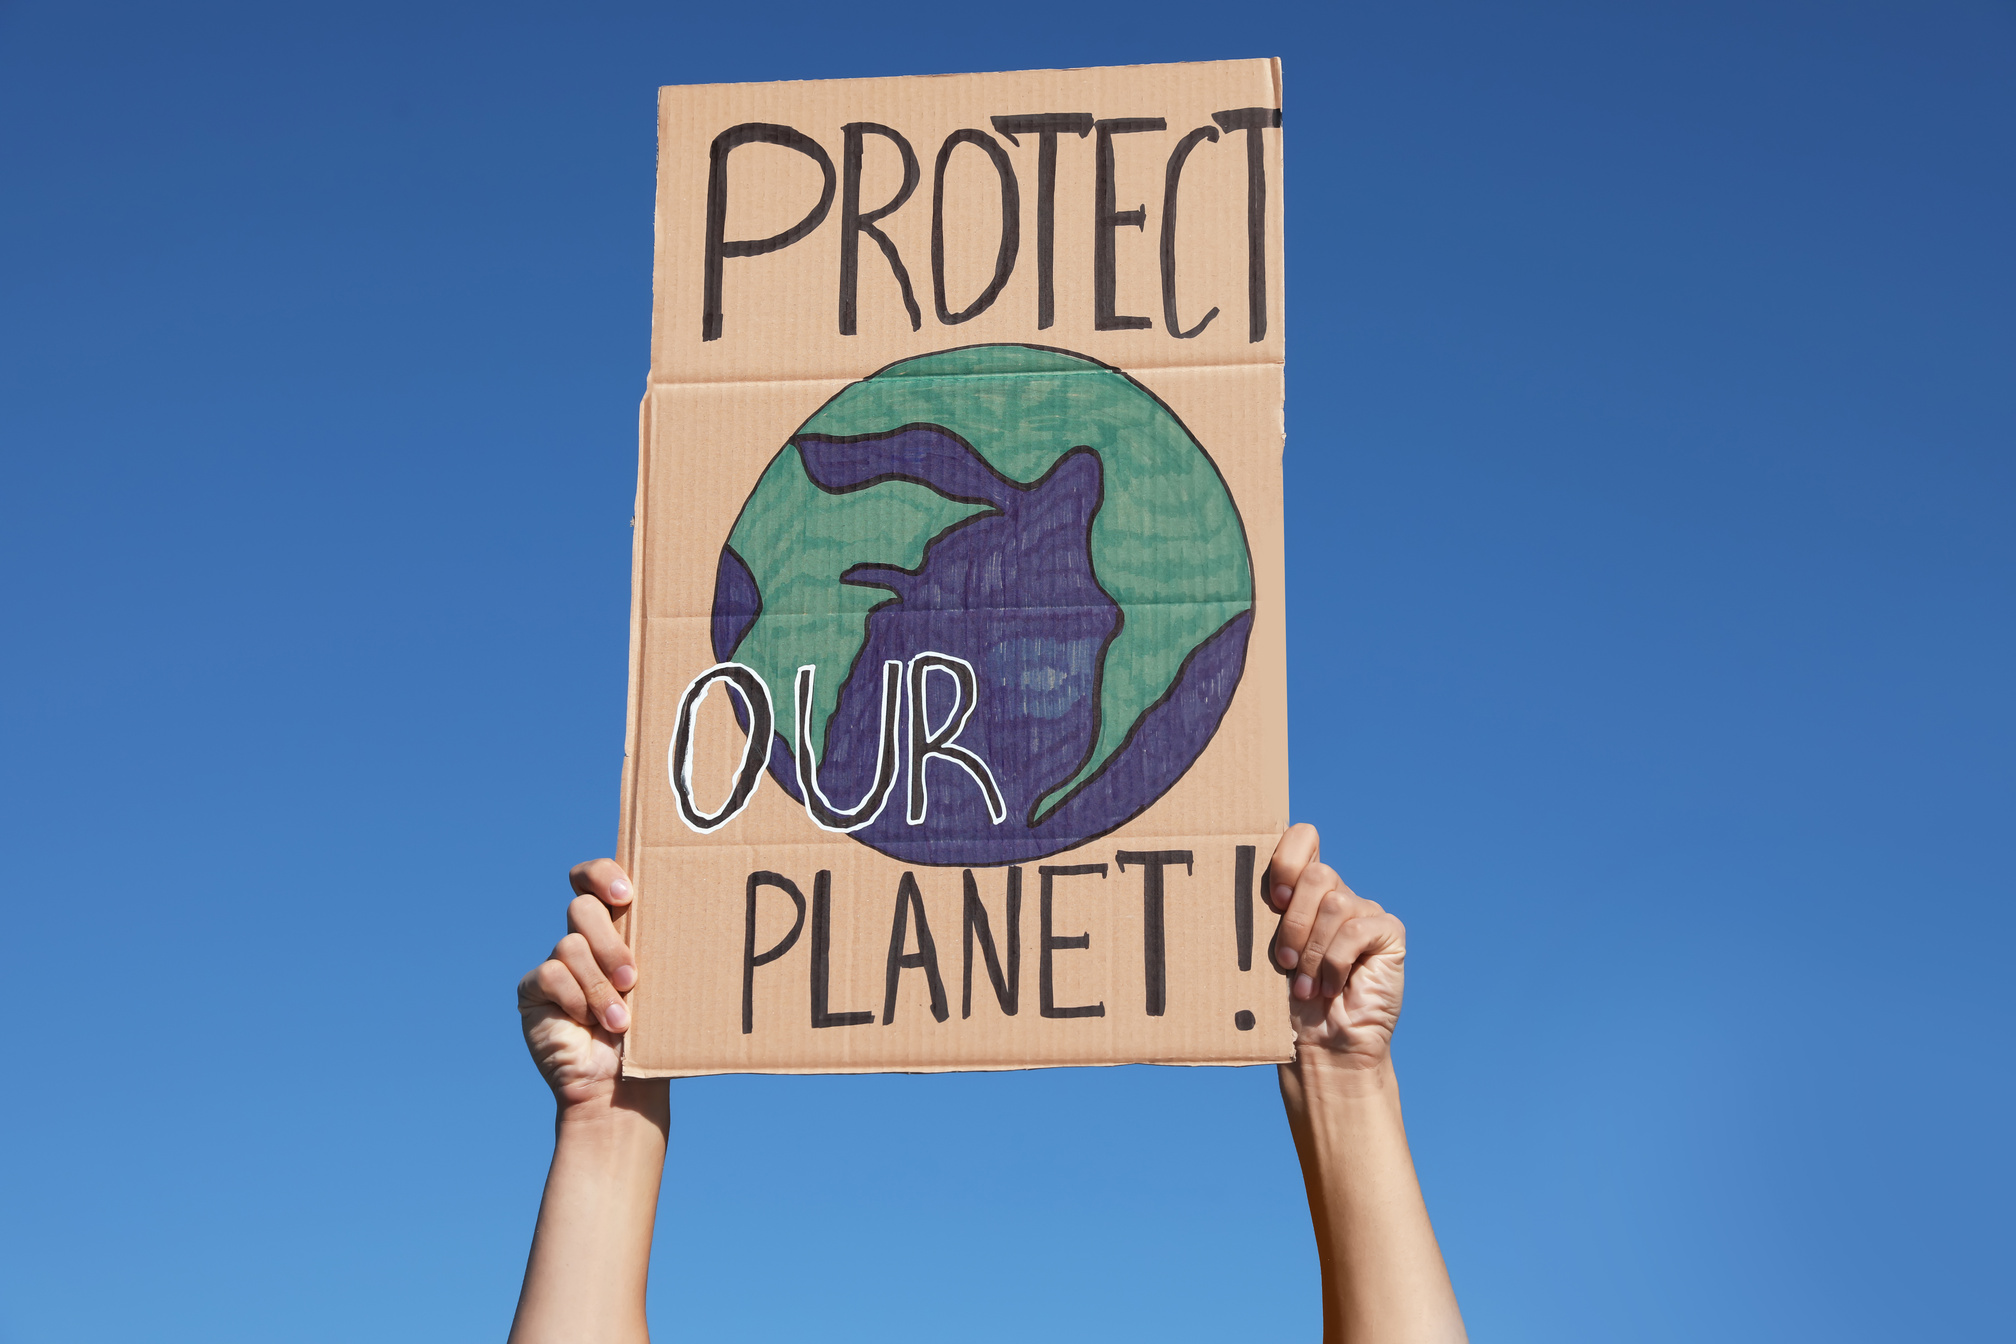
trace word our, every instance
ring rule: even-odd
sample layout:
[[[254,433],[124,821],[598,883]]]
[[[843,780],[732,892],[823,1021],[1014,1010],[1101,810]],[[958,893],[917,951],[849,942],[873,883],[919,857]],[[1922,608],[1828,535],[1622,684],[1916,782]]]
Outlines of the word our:
[[[810,819],[823,830],[845,834],[866,827],[880,816],[892,793],[899,766],[899,721],[907,679],[909,783],[905,819],[913,827],[927,820],[929,797],[926,762],[937,757],[963,769],[983,791],[991,823],[998,826],[1007,816],[1001,792],[986,762],[956,741],[977,706],[978,680],[970,663],[954,655],[925,650],[905,663],[891,659],[883,664],[876,777],[864,797],[851,808],[837,807],[819,785],[817,761],[812,747],[816,665],[800,666],[794,684],[795,761],[802,800]],[[724,661],[693,679],[682,696],[668,755],[668,770],[682,820],[693,831],[706,835],[727,824],[751,803],[764,773],[775,728],[775,716],[766,680],[745,665]],[[716,812],[704,812],[695,801],[691,784],[693,721],[713,684],[724,683],[740,701],[749,730],[728,798]],[[927,704],[930,675],[935,672],[952,679],[953,705],[936,728],[930,725]]]

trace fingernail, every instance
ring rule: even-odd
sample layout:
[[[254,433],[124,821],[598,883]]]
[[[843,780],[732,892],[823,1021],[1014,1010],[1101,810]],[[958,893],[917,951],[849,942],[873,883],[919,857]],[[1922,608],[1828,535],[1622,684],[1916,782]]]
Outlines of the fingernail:
[[[1273,888],[1271,900],[1277,911],[1285,908],[1292,898],[1293,892],[1292,886],[1282,884]]]
[[[1293,990],[1294,995],[1297,999],[1306,1000],[1312,997],[1314,986],[1312,978],[1306,974],[1298,974],[1295,979]]]
[[[632,893],[631,885],[626,879],[618,878],[611,884],[610,891],[611,900],[621,904],[630,900]]]
[[[1285,946],[1277,948],[1276,956],[1279,963],[1283,968],[1293,968],[1297,963],[1300,957],[1294,950]]]
[[[628,1020],[627,1010],[621,1002],[611,1002],[604,1011],[605,1026],[612,1031],[620,1031],[627,1028]]]
[[[612,972],[611,979],[619,991],[628,991],[635,983],[637,974],[633,965],[620,965]]]

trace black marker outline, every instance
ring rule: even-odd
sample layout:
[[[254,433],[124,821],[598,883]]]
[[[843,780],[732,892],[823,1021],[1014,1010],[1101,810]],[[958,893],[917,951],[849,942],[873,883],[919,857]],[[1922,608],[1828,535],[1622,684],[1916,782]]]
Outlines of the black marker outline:
[[[893,128],[874,122],[851,122],[843,126],[843,173],[838,318],[840,335],[853,335],[857,333],[859,261],[859,238],[863,233],[874,239],[885,257],[898,284],[913,331],[921,330],[921,314],[907,270],[893,241],[877,225],[909,200],[921,178],[920,165],[908,140]],[[864,134],[877,134],[893,142],[900,152],[904,169],[903,183],[890,202],[865,214],[859,211],[860,180],[865,148]]]
[[[1104,1000],[1092,1005],[1058,1007],[1054,1000],[1052,953],[1057,950],[1088,950],[1090,944],[1089,933],[1062,937],[1053,936],[1053,879],[1059,876],[1079,876],[1096,874],[1105,880],[1109,865],[1097,863],[1069,865],[1040,865],[1039,986],[1039,1012],[1042,1017],[1055,1019],[1096,1018],[1105,1016]]]
[[[751,579],[751,587],[756,593],[756,607],[731,647],[724,652],[716,649],[717,658],[724,662],[732,661],[736,652],[760,619],[767,605],[767,599],[754,580],[754,573],[744,557],[725,540],[721,549],[725,555],[732,555]],[[710,647],[712,634],[711,625],[713,614],[710,608]],[[719,584],[719,564],[717,560],[717,593]]]
[[[853,808],[844,809],[834,806],[817,783],[818,765],[809,745],[809,714],[816,687],[817,664],[800,665],[794,683],[794,733],[798,739],[795,755],[802,805],[814,825],[825,831],[846,834],[874,823],[886,806],[893,791],[900,750],[899,735],[903,662],[884,660],[877,767],[868,792]]]
[[[1113,135],[1167,131],[1166,119],[1158,117],[1105,118],[1095,121],[1095,185],[1093,265],[1094,277],[1094,331],[1151,330],[1154,322],[1148,317],[1117,314],[1117,228],[1135,227],[1145,231],[1146,205],[1129,210],[1117,210],[1116,165],[1112,140]]]
[[[753,1033],[753,981],[756,967],[775,961],[794,946],[805,924],[806,904],[803,893],[791,879],[772,871],[755,871],[748,876],[746,886],[746,917],[741,1030],[744,1035]],[[757,918],[757,891],[764,886],[783,891],[793,899],[797,913],[792,930],[770,950],[759,956],[754,951]]]
[[[1008,282],[1020,252],[1020,190],[1010,157],[990,135],[976,129],[964,128],[952,132],[941,145],[934,168],[931,256],[936,314],[942,325],[958,325],[980,315],[996,301]],[[946,301],[943,210],[945,176],[952,152],[960,144],[973,144],[985,150],[999,178],[1002,221],[994,273],[987,286],[971,305],[957,313],[950,312]]]
[[[775,123],[751,122],[736,125],[718,134],[710,144],[703,255],[703,343],[721,338],[723,322],[723,264],[726,259],[764,255],[794,244],[814,231],[829,214],[836,188],[836,174],[831,158],[817,140],[789,126]],[[733,149],[748,143],[766,143],[790,149],[812,159],[823,171],[823,190],[818,204],[797,224],[769,238],[749,240],[726,240],[725,235],[727,204],[727,161]]]
[[[1194,851],[1188,850],[1135,851],[1119,850],[1116,854],[1117,869],[1124,874],[1130,861],[1143,869],[1143,945],[1146,1016],[1165,1016],[1167,1001],[1165,910],[1166,898],[1165,868],[1182,862],[1188,875],[1194,877]]]
[[[831,887],[831,871],[823,869],[816,872],[812,909],[812,935],[813,939],[810,990],[811,1027],[818,1029],[873,1024],[873,1010],[830,1011]]]
[[[1247,135],[1248,197],[1248,253],[1249,344],[1263,341],[1268,329],[1267,292],[1266,231],[1267,196],[1263,131],[1282,127],[1282,111],[1278,108],[1250,107],[1219,111],[1212,114],[1213,121],[1225,132],[1244,131]]]
[[[974,939],[977,930],[987,973],[1004,1016],[1014,1017],[1019,1013],[1020,921],[1022,898],[1022,865],[1008,867],[1005,913],[1007,951],[1005,976],[985,906],[971,867],[963,871],[962,940],[963,946],[962,1019],[971,1017]]]
[[[1238,964],[1241,972],[1250,971],[1252,963],[1252,944],[1254,923],[1253,888],[1257,847],[1252,845],[1237,845],[1235,849],[1235,867],[1233,899],[1235,936]]]
[[[1179,141],[1168,161],[1165,174],[1165,193],[1161,224],[1159,259],[1161,270],[1163,307],[1165,328],[1172,337],[1179,339],[1194,339],[1219,315],[1220,309],[1215,306],[1193,327],[1186,331],[1181,326],[1177,311],[1176,262],[1176,237],[1180,177],[1188,157],[1197,145],[1206,140],[1216,143],[1220,136],[1216,128],[1207,126],[1192,130]]]
[[[944,539],[960,529],[985,519],[1005,516],[1004,511],[983,497],[950,494],[920,477],[904,472],[884,472],[849,486],[829,487],[818,480],[804,459],[803,446],[806,442],[840,444],[855,443],[881,439],[916,430],[929,430],[955,442],[974,459],[976,463],[1005,487],[1026,493],[1032,493],[1042,488],[1073,458],[1081,454],[1090,455],[1098,465],[1098,493],[1087,515],[1087,525],[1084,534],[1086,569],[1094,586],[1112,607],[1115,617],[1113,626],[1102,641],[1094,661],[1091,700],[1092,725],[1085,753],[1066,771],[1058,775],[1058,779],[1068,779],[1085,765],[1096,748],[1103,712],[1101,701],[1106,653],[1125,625],[1125,612],[1118,600],[1105,588],[1092,561],[1090,549],[1091,525],[1104,505],[1106,496],[1105,463],[1097,450],[1087,445],[1077,445],[1063,453],[1044,473],[1033,481],[1025,483],[1004,474],[990,462],[964,436],[933,422],[912,421],[894,430],[851,435],[794,434],[780,453],[793,449],[798,451],[800,468],[815,487],[829,494],[840,495],[890,482],[909,483],[931,491],[941,497],[957,502],[983,506],[983,510],[951,524],[939,531],[921,548],[918,565],[911,567],[875,562],[862,562],[842,572],[840,582],[864,588],[881,588],[892,593],[891,599],[876,604],[863,613],[864,638],[850,663],[841,685],[850,684],[867,652],[865,630],[868,619],[901,598],[887,585],[854,576],[863,569],[886,569],[916,577],[921,575],[929,562],[931,549]],[[822,760],[830,743],[831,715],[822,730]],[[1039,801],[1048,791],[1040,786],[1035,795]],[[1058,801],[1060,807],[1077,790]],[[1242,516],[1241,521],[1241,540],[1245,541]],[[1032,802],[1029,816],[1033,819],[1035,806]],[[1248,552],[1249,575],[1251,571],[1250,546]],[[1226,487],[1226,495],[1230,500],[1230,490]],[[1237,516],[1236,500],[1233,508]]]
[[[1235,614],[1195,646],[1182,661],[1162,695],[1144,709],[1101,766],[1059,799],[1031,824],[1045,820],[1071,801],[1104,775],[1125,752],[1153,712],[1168,702],[1200,651],[1241,619],[1251,614],[1250,607]],[[1156,797],[1113,827],[1088,837],[1079,843],[1088,843],[1092,840],[1100,838],[1137,817],[1163,795]],[[1235,695],[1237,686],[1243,683],[1245,653],[1242,649],[1238,676],[1235,680]],[[1204,748],[1200,748],[1197,759],[1201,759],[1204,751],[1215,738],[1218,725],[1214,725],[1210,736],[1206,738]],[[1220,712],[1219,723],[1230,709],[1229,697],[1225,709]],[[1188,766],[1183,773],[1188,773]]]
[[[939,651],[923,650],[910,659],[907,682],[909,699],[908,732],[906,824],[921,826],[928,816],[928,763],[933,756],[950,762],[965,771],[981,789],[992,825],[999,825],[1006,817],[1005,803],[988,764],[973,751],[956,743],[978,705],[977,676],[969,660]],[[953,677],[958,696],[946,720],[933,730],[928,723],[928,675],[935,669]]]
[[[932,934],[928,924],[923,898],[913,871],[906,869],[899,880],[885,969],[885,992],[882,1026],[893,1024],[901,972],[907,969],[923,969],[926,975],[932,1016],[939,1023],[945,1022],[950,1014]],[[907,954],[903,949],[908,939],[909,917],[914,911],[919,951]]]
[[[918,360],[957,353],[968,350],[1017,348],[1059,355],[1088,365],[1093,370],[1116,374],[1124,379],[1170,416],[1207,463],[1221,487],[1238,523],[1241,543],[1246,555],[1249,579],[1252,583],[1252,592],[1243,611],[1237,613],[1197,646],[1198,650],[1222,633],[1242,615],[1252,615],[1256,623],[1262,609],[1258,582],[1255,576],[1250,539],[1246,528],[1238,496],[1231,490],[1215,460],[1179,415],[1159,396],[1122,369],[1077,351],[1062,347],[1048,346],[1030,342],[977,342],[964,345],[907,355],[892,361],[849,383],[822,402],[802,423],[809,423],[853,387],[868,380],[882,375],[901,366]],[[1045,819],[1081,793],[1109,769],[1112,761],[1117,760],[1132,741],[1142,719],[1167,701],[1168,695],[1181,680],[1197,650],[1193,649],[1180,666],[1163,696],[1144,710],[1134,726],[1116,747],[1100,770],[1088,777],[1035,820]],[[736,529],[747,512],[755,492],[755,487],[784,453],[795,451],[799,433],[794,431],[756,474],[750,490],[725,533],[725,538],[732,538]],[[1095,841],[1132,822],[1168,793],[1167,789],[1109,827],[1086,836],[1060,845],[1058,849],[1050,851],[1051,855]],[[1207,737],[1197,756],[1178,778],[1170,783],[1171,788],[1201,759],[1215,740],[1217,732],[1237,695],[1238,688],[1243,685],[1247,650],[1242,649],[1238,675],[1235,679],[1233,695],[1228,698],[1209,737]],[[1017,863],[1024,864],[1049,855],[1035,855],[1013,860],[1004,860],[998,863],[970,863],[964,861],[942,864],[933,864],[919,861],[919,866],[944,867],[972,866],[986,868],[998,868]],[[929,377],[967,377],[1022,376],[1022,374],[992,373],[968,374],[934,374]],[[854,436],[834,436],[834,441],[855,440],[883,436],[891,431],[877,431],[869,434]],[[1095,688],[1103,688],[1103,676],[1106,648],[1102,647],[1096,672],[1100,679]],[[1044,370],[1045,376],[1056,374],[1068,375],[1085,371],[1072,369]],[[787,758],[792,754],[790,743],[783,743],[780,733],[778,741],[783,745]],[[1102,506],[1104,484],[1102,468]],[[799,469],[804,470],[802,456]],[[1093,741],[1095,751],[1097,739],[1095,734]],[[984,463],[987,459],[976,453]],[[1093,572],[1097,583],[1096,566]],[[1090,529],[1088,525],[1088,546]],[[808,471],[807,480],[811,479]],[[1248,646],[1250,650],[1250,633]]]
[[[758,790],[769,761],[768,741],[774,733],[774,708],[767,683],[755,670],[731,661],[721,661],[690,680],[681,697],[675,720],[675,730],[668,747],[668,774],[682,823],[697,834],[708,834],[721,828],[747,808]],[[710,814],[701,812],[692,795],[692,725],[714,682],[723,680],[743,704],[738,720],[747,717],[745,743],[729,794],[720,811]],[[759,739],[766,747],[759,754]]]
[[[996,132],[1019,148],[1018,133],[1038,135],[1037,254],[1038,278],[1038,330],[1055,325],[1054,285],[1055,190],[1058,135],[1071,132],[1081,139],[1090,133],[1095,121],[1090,113],[1049,113],[1039,114],[995,115],[989,119]]]

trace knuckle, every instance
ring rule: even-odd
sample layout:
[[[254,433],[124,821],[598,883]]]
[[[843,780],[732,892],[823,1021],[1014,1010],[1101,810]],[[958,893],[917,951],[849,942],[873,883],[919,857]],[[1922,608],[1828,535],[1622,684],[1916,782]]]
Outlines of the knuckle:
[[[590,950],[587,939],[580,932],[571,932],[561,938],[555,947],[554,954],[555,958],[564,961],[570,958],[577,958]]]
[[[1344,914],[1346,907],[1346,900],[1342,892],[1333,889],[1325,893],[1320,899],[1318,906],[1319,910],[1322,914],[1335,916]]]
[[[1388,937],[1391,927],[1379,916],[1365,915],[1353,920],[1354,932],[1354,942],[1362,949],[1374,948]]]
[[[598,960],[586,951],[585,939],[582,945],[584,953],[569,964],[574,978],[591,999],[596,999],[598,995],[606,997],[612,993]]]

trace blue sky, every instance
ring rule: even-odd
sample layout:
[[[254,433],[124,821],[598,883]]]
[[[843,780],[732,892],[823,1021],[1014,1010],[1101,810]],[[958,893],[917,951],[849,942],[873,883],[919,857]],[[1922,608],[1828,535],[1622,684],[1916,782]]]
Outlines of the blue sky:
[[[1274,55],[1286,58],[1291,686],[1296,812],[1325,828],[1327,857],[1411,926],[1410,997],[1397,1048],[1418,1164],[1474,1336],[1519,1341],[1984,1338],[2005,1326],[2012,1171],[2011,830],[2016,668],[2016,13],[2007,4],[1554,4],[1014,10],[924,6],[131,6],[0,1],[0,829],[11,1024],[0,1146],[0,1342],[495,1339],[508,1321],[549,1143],[549,1105],[518,1044],[510,987],[558,933],[566,865],[612,847],[621,745],[635,421],[648,333],[654,87],[667,84]],[[1314,1338],[1314,1253],[1270,1071],[1134,1069],[934,1078],[720,1079],[681,1083],[653,1276],[662,1337],[1022,1340]]]

